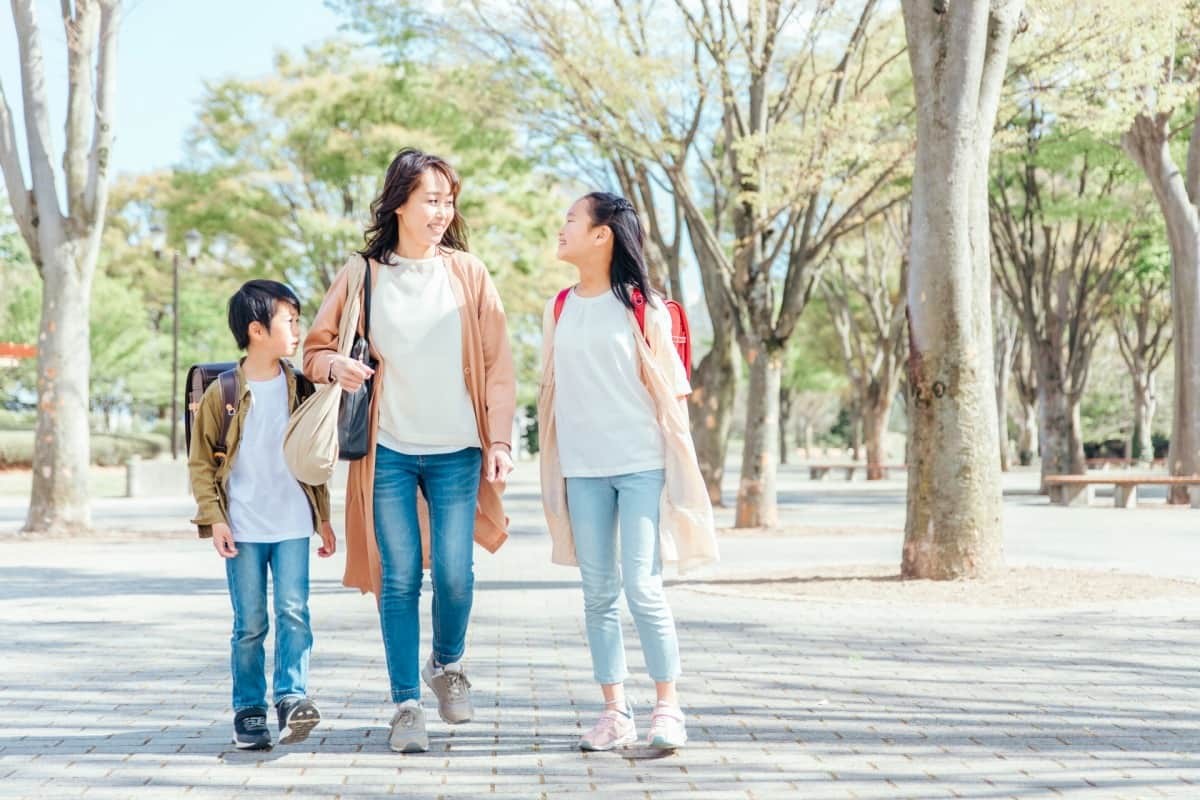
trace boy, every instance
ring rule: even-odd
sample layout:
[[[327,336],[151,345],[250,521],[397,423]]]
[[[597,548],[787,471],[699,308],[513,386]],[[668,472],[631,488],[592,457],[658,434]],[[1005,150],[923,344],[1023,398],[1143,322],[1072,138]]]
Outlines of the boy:
[[[203,537],[212,537],[214,548],[224,560],[233,613],[231,655],[234,744],[240,749],[268,749],[273,745],[267,723],[264,641],[269,627],[267,607],[267,573],[273,573],[276,629],[273,691],[281,744],[303,741],[320,720],[319,710],[305,694],[312,639],[308,608],[309,574],[309,538],[316,529],[322,541],[317,555],[328,558],[336,549],[327,487],[300,484],[289,472],[283,460],[282,444],[291,411],[297,407],[297,378],[285,358],[294,354],[299,342],[299,300],[288,286],[274,281],[252,280],[243,285],[228,303],[228,323],[239,348],[247,352],[236,369],[236,406],[224,408],[218,379],[207,388],[196,412],[189,464],[192,491],[199,507],[194,521]],[[221,416],[230,413],[224,458],[214,454],[220,434]]]

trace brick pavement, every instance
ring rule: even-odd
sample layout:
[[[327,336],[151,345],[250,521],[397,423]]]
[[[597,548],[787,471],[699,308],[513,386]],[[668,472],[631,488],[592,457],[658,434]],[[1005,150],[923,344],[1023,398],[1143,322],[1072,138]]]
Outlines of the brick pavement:
[[[478,710],[475,722],[450,729],[431,712],[431,752],[415,756],[392,755],[386,748],[386,676],[373,601],[339,587],[341,560],[314,561],[312,608],[316,637],[310,684],[327,720],[307,743],[262,754],[239,753],[230,748],[227,661],[229,614],[222,569],[207,543],[136,536],[114,541],[4,541],[0,579],[0,797],[272,797],[557,797],[577,794],[610,797],[1010,798],[1200,798],[1199,603],[1151,602],[1053,612],[885,607],[745,598],[693,577],[672,586],[686,674],[680,685],[693,743],[685,752],[661,758],[639,747],[620,754],[580,754],[574,744],[598,708],[582,631],[582,603],[574,570],[550,566],[537,518],[536,493],[525,476],[512,491],[515,536],[496,557],[481,554],[468,662]],[[652,693],[630,624],[631,693],[644,725]],[[768,560],[782,546],[768,539],[740,539],[722,544],[742,564]],[[854,540],[846,541],[843,561],[857,560]]]

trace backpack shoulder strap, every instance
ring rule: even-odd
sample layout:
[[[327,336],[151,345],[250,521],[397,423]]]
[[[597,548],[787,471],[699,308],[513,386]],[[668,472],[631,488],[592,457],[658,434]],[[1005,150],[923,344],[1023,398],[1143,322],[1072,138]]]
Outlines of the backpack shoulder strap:
[[[239,399],[237,395],[237,381],[236,368],[221,373],[218,377],[222,409],[220,427],[216,444],[214,448],[214,457],[220,465],[227,457],[227,437],[231,421],[237,410]]]
[[[631,291],[631,298],[634,304],[634,312],[640,330],[645,337],[646,313],[646,300],[640,289],[634,288]]]
[[[563,310],[567,298],[570,292],[570,287],[561,290],[555,298],[554,309],[554,319],[557,324]]]
[[[297,408],[307,400],[315,391],[315,386],[304,374],[301,370],[293,368],[296,382],[296,399],[295,408]]]

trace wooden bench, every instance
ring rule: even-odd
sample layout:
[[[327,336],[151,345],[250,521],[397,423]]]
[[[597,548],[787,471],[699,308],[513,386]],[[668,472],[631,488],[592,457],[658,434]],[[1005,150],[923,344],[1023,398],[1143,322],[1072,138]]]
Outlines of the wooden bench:
[[[810,480],[822,480],[831,470],[843,470],[847,481],[852,480],[856,469],[866,471],[867,467],[866,463],[843,463],[839,464],[809,464]],[[885,477],[892,470],[905,469],[907,465],[880,465]]]
[[[1116,476],[1078,475],[1054,475],[1045,477],[1045,485],[1049,489],[1051,501],[1056,504],[1070,506],[1085,506],[1091,503],[1096,485],[1112,485],[1114,489],[1114,506],[1120,508],[1135,508],[1137,503],[1137,491],[1139,486],[1175,486],[1200,487],[1200,476],[1182,477],[1155,475],[1132,475],[1125,474]],[[1200,491],[1192,487],[1189,491],[1190,503],[1193,508],[1200,508]]]

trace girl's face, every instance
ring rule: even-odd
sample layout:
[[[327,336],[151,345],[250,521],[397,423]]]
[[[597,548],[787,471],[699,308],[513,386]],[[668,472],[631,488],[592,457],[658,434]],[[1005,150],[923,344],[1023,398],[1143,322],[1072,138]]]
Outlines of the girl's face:
[[[577,264],[582,260],[586,260],[595,256],[611,238],[608,227],[594,225],[590,211],[590,201],[586,198],[580,198],[568,209],[565,221],[558,234],[557,258],[568,263]]]
[[[399,226],[399,238],[406,243],[431,247],[438,245],[454,217],[456,200],[450,181],[437,169],[429,169],[424,172],[418,185],[411,193],[404,204],[396,210]]]

